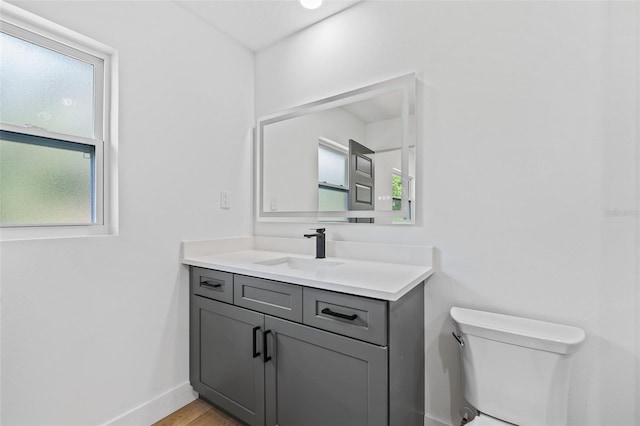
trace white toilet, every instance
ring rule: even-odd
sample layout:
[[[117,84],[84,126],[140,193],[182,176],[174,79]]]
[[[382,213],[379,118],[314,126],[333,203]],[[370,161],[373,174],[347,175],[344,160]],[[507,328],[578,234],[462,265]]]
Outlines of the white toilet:
[[[480,414],[467,424],[474,426],[504,426],[510,424],[526,426],[566,426],[568,392],[573,355],[585,338],[585,332],[579,328],[546,322],[468,309],[453,307],[449,312],[456,325],[457,331],[453,334],[460,344],[465,398]]]

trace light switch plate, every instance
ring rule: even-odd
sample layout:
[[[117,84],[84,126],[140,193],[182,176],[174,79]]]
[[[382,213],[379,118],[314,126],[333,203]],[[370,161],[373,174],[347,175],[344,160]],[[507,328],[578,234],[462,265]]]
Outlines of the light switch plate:
[[[221,192],[220,195],[220,208],[225,209],[230,209],[230,193],[228,192]]]

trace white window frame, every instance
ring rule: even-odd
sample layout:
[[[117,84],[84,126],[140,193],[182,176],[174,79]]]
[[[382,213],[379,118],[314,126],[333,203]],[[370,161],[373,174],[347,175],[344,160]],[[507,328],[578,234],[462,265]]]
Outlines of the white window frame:
[[[349,183],[348,181],[349,177],[348,148],[340,144],[329,139],[323,137],[319,137],[318,142],[318,149],[324,149],[335,153],[341,155],[345,157],[345,161],[344,180],[346,186],[335,185],[330,183],[324,182],[318,182],[319,186],[323,186],[329,189],[340,191],[344,191],[348,192],[349,188]]]
[[[94,221],[90,224],[64,225],[47,224],[39,225],[8,226],[0,227],[0,240],[13,240],[101,235],[114,235],[118,233],[117,192],[117,50],[10,4],[0,2],[0,30],[8,34],[94,65],[94,138],[88,138],[56,133],[34,126],[23,126],[4,123],[0,123],[1,130],[32,136],[42,137],[90,145],[95,148],[94,201]]]
[[[344,178],[345,186],[337,185],[325,182],[318,181],[318,190],[323,189],[346,194],[347,198],[347,203],[348,205],[349,183],[349,173],[348,169],[349,167],[348,148],[343,145],[324,137],[319,137],[318,142],[318,150],[323,149],[336,153],[345,157],[345,163]],[[322,211],[318,203],[318,211],[322,212]],[[319,163],[317,167],[320,167]]]
[[[392,200],[400,200],[402,203],[406,198],[409,220],[413,220],[414,214],[413,210],[414,206],[413,207],[414,176],[406,174],[406,186],[404,183],[402,187],[403,196],[399,198],[392,195]],[[401,170],[394,167],[392,170],[392,177],[398,177],[403,180],[403,174]],[[392,208],[393,211],[402,211],[400,210],[393,210],[393,206]]]

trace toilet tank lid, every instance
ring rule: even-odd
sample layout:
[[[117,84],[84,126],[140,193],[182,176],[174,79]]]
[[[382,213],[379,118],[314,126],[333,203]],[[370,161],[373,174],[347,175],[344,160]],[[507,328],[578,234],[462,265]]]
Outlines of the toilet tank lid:
[[[574,353],[586,337],[582,329],[575,327],[537,320],[463,308],[453,307],[450,311],[451,318],[456,322],[461,333],[474,335],[511,344],[564,354]]]

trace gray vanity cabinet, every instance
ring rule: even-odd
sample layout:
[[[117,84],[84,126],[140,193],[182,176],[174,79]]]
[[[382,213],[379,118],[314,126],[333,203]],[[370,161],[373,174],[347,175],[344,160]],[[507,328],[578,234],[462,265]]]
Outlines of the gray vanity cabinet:
[[[421,284],[397,301],[386,301],[195,267],[191,267],[190,352],[190,379],[193,387],[200,395],[250,425],[263,426],[422,426],[424,414],[424,292]]]
[[[363,342],[288,321],[266,316],[265,328],[272,331],[267,340],[271,361],[265,364],[267,416],[266,426],[368,426],[387,425],[387,348]]]
[[[264,329],[264,315],[245,309],[212,300],[199,296],[192,296],[190,338],[190,380],[194,390],[207,399],[251,425],[264,425],[264,362],[259,352],[262,340],[260,330]]]

